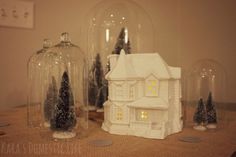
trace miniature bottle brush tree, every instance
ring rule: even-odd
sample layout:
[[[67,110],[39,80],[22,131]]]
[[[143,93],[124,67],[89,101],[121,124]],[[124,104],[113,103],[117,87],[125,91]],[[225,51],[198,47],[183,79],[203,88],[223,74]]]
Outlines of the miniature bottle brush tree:
[[[102,109],[103,103],[105,101],[104,90],[104,80],[103,76],[104,74],[102,65],[101,60],[99,52],[96,56],[95,61],[90,70],[90,74],[89,79],[90,77],[89,84],[89,92],[88,90],[89,96],[88,98],[89,104],[93,104],[97,107]]]
[[[106,79],[105,78],[105,74],[106,74],[110,71],[110,64],[108,60],[105,72],[104,74],[104,71],[102,65],[102,63],[101,58],[99,53],[97,53],[94,61],[89,73],[89,88],[88,93],[89,97],[88,98],[89,104],[96,106],[98,108],[103,108],[103,105],[106,100],[107,100],[108,92],[108,83]],[[117,54],[119,55],[122,48],[124,50],[126,54],[130,54],[131,52],[130,40],[126,37],[127,29],[124,27],[122,27],[120,32],[117,38],[116,45],[115,43],[114,49],[112,52],[112,54]]]
[[[206,111],[207,117],[206,115],[207,119],[207,128],[212,128],[212,129],[216,128],[217,120],[217,116],[215,106],[212,100],[212,93],[210,92],[207,100],[206,107]]]
[[[198,102],[197,108],[195,113],[193,119],[196,124],[196,126],[194,126],[194,129],[198,130],[202,130],[203,131],[207,129],[205,128],[204,124],[206,121],[206,113],[205,106],[203,102],[203,100],[201,97],[200,100]]]
[[[124,50],[126,54],[131,54],[131,50],[130,41],[129,39],[126,39],[127,28],[123,27],[122,29],[121,27],[121,30],[117,39],[114,50],[113,49],[112,54],[120,54],[120,53],[122,49]]]
[[[210,91],[207,99],[206,106],[204,103],[202,98],[200,98],[199,102],[198,100],[198,104],[196,110],[194,114],[193,120],[195,123],[194,129],[198,130],[205,131],[207,126],[207,128],[211,129],[215,129],[216,128],[217,120],[217,116],[215,106],[212,100],[212,94]],[[206,127],[205,126],[206,124]]]
[[[52,81],[49,85],[47,92],[46,98],[44,102],[44,116],[45,120],[44,124],[46,127],[50,127],[50,121],[53,115],[54,111],[54,109],[58,101],[58,91],[55,78],[53,77],[52,76]]]
[[[51,120],[51,128],[54,132],[55,131],[53,135],[55,138],[70,138],[75,136],[76,134],[72,132],[72,129],[75,127],[76,123],[76,117],[74,107],[73,108],[74,104],[73,94],[71,90],[69,79],[67,72],[64,72],[62,77],[61,86],[59,92],[59,96],[57,105],[55,106],[55,110],[53,116]]]

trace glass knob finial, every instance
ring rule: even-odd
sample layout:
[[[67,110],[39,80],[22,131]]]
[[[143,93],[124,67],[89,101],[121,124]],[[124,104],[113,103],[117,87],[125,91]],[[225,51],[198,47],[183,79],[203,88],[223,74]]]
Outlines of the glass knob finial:
[[[64,32],[62,33],[60,38],[61,42],[70,42],[71,41],[69,35],[69,33],[68,32]]]
[[[48,48],[52,46],[52,43],[50,39],[44,39],[43,42],[43,48]]]

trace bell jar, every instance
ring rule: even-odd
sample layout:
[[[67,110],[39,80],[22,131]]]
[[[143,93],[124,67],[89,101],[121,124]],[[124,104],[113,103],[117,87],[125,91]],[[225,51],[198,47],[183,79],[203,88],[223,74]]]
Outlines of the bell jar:
[[[43,70],[44,72],[43,65],[43,56],[47,50],[49,48],[52,46],[52,42],[48,39],[44,39],[43,44],[43,48],[32,55],[29,59],[27,65],[28,73],[27,75],[29,84],[28,88],[27,109],[27,123],[29,127],[39,127],[40,125],[40,119],[41,115],[40,114],[42,103],[41,99],[42,97],[42,91],[41,89],[43,81]]]
[[[87,60],[85,55],[79,47],[73,44],[70,39],[69,34],[65,32],[61,34],[61,42],[48,49],[42,56],[42,64],[41,79],[37,82],[33,82],[41,84],[35,92],[42,92],[41,97],[39,97],[40,107],[40,121],[41,133],[42,137],[48,137],[54,139],[70,139],[74,137],[82,138],[87,135],[88,124],[87,103],[87,82],[86,84],[87,76]]]
[[[197,61],[190,69],[187,73],[185,77],[185,103],[184,101],[185,126],[193,125],[194,123],[202,126],[194,128],[201,129],[205,130],[206,128],[211,129],[216,128],[218,123],[226,122],[226,116],[224,111],[224,107],[226,88],[226,72],[222,65],[216,61],[211,59],[202,59],[204,60]]]
[[[151,19],[145,10],[136,3],[132,1],[128,0],[105,0],[96,5],[89,13],[87,17],[88,17],[85,27],[87,31],[87,51],[89,55],[88,62],[89,60],[89,88],[88,92],[89,98],[88,102],[91,110],[95,108],[99,109],[103,107],[103,102],[107,99],[108,93],[107,86],[107,82],[104,77],[109,71],[110,65],[107,59],[108,56],[112,54],[120,54],[121,49],[125,49],[124,50],[126,54],[135,53],[139,53],[154,52],[154,30],[153,25]]]

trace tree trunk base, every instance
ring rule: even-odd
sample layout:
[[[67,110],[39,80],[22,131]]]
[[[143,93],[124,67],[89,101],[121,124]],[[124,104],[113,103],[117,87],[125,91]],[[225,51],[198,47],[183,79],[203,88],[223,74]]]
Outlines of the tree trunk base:
[[[202,125],[197,125],[192,128],[199,131],[205,131],[206,129],[206,127]]]
[[[44,122],[43,126],[44,124],[44,127],[49,128],[50,127],[50,123],[48,122]]]
[[[66,132],[60,131],[55,131],[52,136],[54,137],[52,138],[61,139],[68,139],[72,138],[76,136],[76,133],[75,132],[65,131]]]
[[[207,127],[209,129],[216,129],[217,127],[217,125],[215,124],[207,124],[206,128]]]

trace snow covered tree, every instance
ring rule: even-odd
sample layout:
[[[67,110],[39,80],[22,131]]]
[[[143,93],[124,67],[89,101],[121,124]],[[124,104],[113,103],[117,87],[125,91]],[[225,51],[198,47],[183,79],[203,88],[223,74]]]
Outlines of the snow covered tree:
[[[88,91],[88,101],[90,105],[95,105],[97,92],[97,87],[95,85],[93,80],[91,80],[93,81],[89,80],[89,83],[88,88],[89,86]]]
[[[54,77],[52,75],[52,82],[49,84],[47,92],[46,98],[44,102],[44,114],[45,122],[49,124],[54,112],[54,109],[57,103],[58,97],[58,90],[56,85],[56,81]]]
[[[217,117],[216,113],[215,106],[212,100],[212,93],[210,92],[208,96],[208,98],[206,104],[206,108],[207,122],[208,124],[212,124],[213,122],[213,124],[217,123]]]
[[[59,96],[57,106],[56,104],[55,110],[53,116],[51,120],[51,129],[57,131],[70,131],[76,124],[76,117],[74,107],[74,103],[73,94],[70,85],[68,73],[65,71],[63,74],[62,78],[61,85],[59,92]]]
[[[120,54],[120,51],[123,49],[127,55],[131,53],[131,48],[129,39],[127,37],[127,28],[123,27],[122,27],[120,32],[117,38],[117,40],[113,52],[112,50],[112,54]],[[99,88],[97,96],[97,98],[100,99],[96,101],[97,106],[100,108],[102,107],[101,104],[101,102],[103,102],[102,104],[107,100],[108,92],[108,82],[103,76],[103,86]],[[106,70],[105,73],[107,74],[110,70],[110,61],[108,61],[106,66]]]
[[[198,102],[198,104],[194,115],[193,120],[196,124],[201,125],[199,124],[204,124],[206,121],[206,113],[205,106],[203,102],[203,101],[202,97]]]
[[[100,55],[101,54],[97,53],[95,60],[90,70],[89,79],[89,83],[88,96],[89,96],[88,100],[90,105],[94,105],[98,107],[98,108],[102,108],[103,107],[103,103],[107,100],[108,90],[108,83],[106,79],[105,81],[104,74],[104,73],[101,61]],[[114,50],[113,49],[112,54],[120,54],[121,49],[125,49],[123,50],[127,53],[125,54],[130,54],[131,52],[130,42],[129,39],[126,39],[127,29],[123,27],[120,32],[116,42]],[[105,74],[109,72],[110,70],[110,63],[108,60],[106,67]]]
[[[96,102],[96,106],[99,108],[102,108],[103,106],[104,101],[105,103],[105,99],[103,91],[103,87],[102,87],[98,90]]]
[[[115,45],[115,47],[112,53],[113,54],[120,54],[121,49],[125,49],[124,50],[126,54],[130,54],[131,52],[130,42],[129,39],[126,39],[127,29],[123,27],[121,30],[117,39],[117,41]]]
[[[101,60],[99,52],[96,56],[95,60],[90,71],[89,84],[89,88],[88,92],[89,98],[89,103],[90,105],[94,105],[100,108],[101,108],[103,103],[104,103],[103,94],[102,92],[101,94],[101,89],[104,88],[104,76],[103,69],[101,61]]]
[[[123,49],[124,50],[126,54],[130,54],[131,52],[131,48],[129,39],[126,39],[127,29],[123,27],[122,27],[118,37],[113,52],[112,50],[112,54],[120,54],[120,51]],[[110,63],[108,60],[106,68],[106,72],[107,74],[110,70]]]
[[[95,81],[94,75],[95,67],[95,62],[94,62],[89,72],[88,91],[88,101],[90,105],[95,105],[97,91],[97,87]]]
[[[130,54],[131,53],[130,40],[128,39],[127,43],[124,43],[123,48],[126,53],[126,54]]]
[[[95,62],[95,67],[93,71],[94,77],[94,81],[96,82],[94,82],[97,87],[101,87],[102,86],[103,74],[103,68],[102,66],[100,54],[99,53],[96,55]]]

